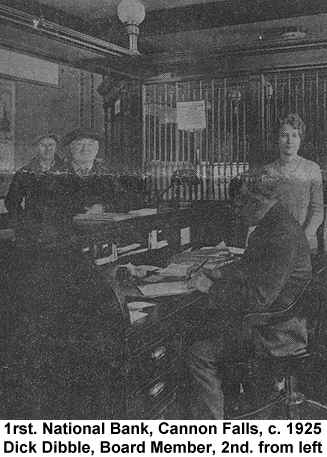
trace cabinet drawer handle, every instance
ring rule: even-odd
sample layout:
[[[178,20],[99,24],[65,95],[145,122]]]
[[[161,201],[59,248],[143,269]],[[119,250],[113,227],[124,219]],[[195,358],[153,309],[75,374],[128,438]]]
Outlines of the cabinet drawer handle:
[[[165,383],[163,382],[159,382],[153,386],[149,391],[150,396],[154,398],[161,394],[165,387]]]
[[[165,357],[167,352],[167,348],[164,346],[160,346],[152,351],[151,356],[152,360],[154,360],[156,361],[161,359]]]

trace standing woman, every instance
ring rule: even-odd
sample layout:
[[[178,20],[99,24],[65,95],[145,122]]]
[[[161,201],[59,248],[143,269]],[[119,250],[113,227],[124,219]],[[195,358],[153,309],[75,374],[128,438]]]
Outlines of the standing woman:
[[[57,154],[58,138],[52,134],[47,134],[38,138],[36,142],[36,154],[28,164],[18,170],[13,177],[5,200],[5,204],[11,220],[15,221],[27,218],[38,222],[42,222],[44,211],[47,207],[52,199],[52,193],[51,189],[53,186],[49,185],[49,178],[59,170],[61,166],[61,160]]]
[[[296,113],[291,113],[280,121],[279,130],[279,159],[272,163],[266,166],[267,173],[274,175],[281,175],[283,178],[283,187],[280,198],[281,202],[302,226],[304,230],[312,251],[317,250],[317,238],[316,233],[323,220],[324,211],[323,202],[322,175],[319,165],[298,155],[299,149],[305,134],[305,125],[300,116]]]

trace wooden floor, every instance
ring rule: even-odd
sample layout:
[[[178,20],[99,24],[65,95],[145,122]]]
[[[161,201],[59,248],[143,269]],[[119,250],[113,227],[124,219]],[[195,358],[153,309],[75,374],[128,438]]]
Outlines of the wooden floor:
[[[291,418],[285,400],[280,401],[270,405],[262,405],[262,407],[248,414],[231,416],[232,419],[261,420],[285,420],[293,418],[299,420],[322,420],[327,419],[327,406],[321,405],[320,403],[305,399],[303,402],[292,409],[293,414]]]
[[[238,397],[227,396],[225,405],[226,417],[236,419],[260,419],[264,420],[279,419],[291,419],[285,396],[283,393],[274,392],[272,386],[263,388],[262,384],[259,384],[253,388],[256,396],[243,394]],[[296,390],[303,395],[303,401],[292,408],[293,418],[300,420],[322,420],[327,419],[327,357],[326,361],[322,360],[312,365],[298,377],[297,382],[298,386]]]

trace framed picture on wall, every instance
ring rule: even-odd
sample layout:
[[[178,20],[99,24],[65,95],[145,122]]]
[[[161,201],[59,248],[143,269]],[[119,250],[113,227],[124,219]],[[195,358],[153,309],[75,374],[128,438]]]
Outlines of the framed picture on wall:
[[[0,79],[0,173],[12,172],[14,168],[14,139],[15,131],[14,133],[15,121],[15,83],[12,81],[4,79]]]
[[[12,81],[0,78],[0,199],[6,194],[10,180],[10,176],[14,169],[14,159],[15,115],[15,83]],[[0,206],[0,213],[1,211],[1,204]]]

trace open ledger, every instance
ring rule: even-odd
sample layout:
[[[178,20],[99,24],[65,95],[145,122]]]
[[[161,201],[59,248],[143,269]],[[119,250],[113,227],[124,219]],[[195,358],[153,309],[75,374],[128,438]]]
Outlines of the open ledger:
[[[143,295],[147,297],[155,297],[175,295],[179,295],[193,292],[196,289],[188,288],[186,281],[172,281],[168,282],[162,282],[143,285],[138,286],[138,288]]]

